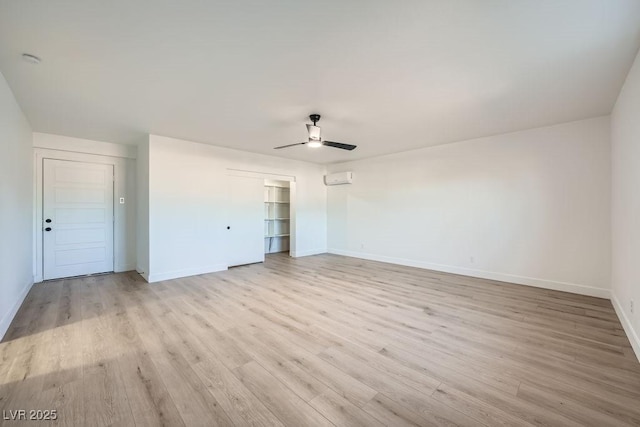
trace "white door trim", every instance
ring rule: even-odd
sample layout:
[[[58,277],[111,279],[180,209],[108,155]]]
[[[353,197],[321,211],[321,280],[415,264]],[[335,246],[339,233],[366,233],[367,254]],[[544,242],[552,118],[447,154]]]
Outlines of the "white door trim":
[[[135,270],[135,258],[132,262],[124,260],[127,249],[126,235],[130,229],[127,225],[127,211],[119,202],[119,198],[123,196],[127,198],[126,202],[135,204],[134,194],[125,195],[127,162],[129,159],[117,157],[80,153],[40,148],[34,148],[34,198],[33,225],[34,283],[43,282],[43,232],[42,228],[43,190],[43,159],[65,160],[113,165],[114,169],[114,261],[114,272]],[[135,236],[135,227],[132,232]],[[135,255],[135,247],[132,251]]]

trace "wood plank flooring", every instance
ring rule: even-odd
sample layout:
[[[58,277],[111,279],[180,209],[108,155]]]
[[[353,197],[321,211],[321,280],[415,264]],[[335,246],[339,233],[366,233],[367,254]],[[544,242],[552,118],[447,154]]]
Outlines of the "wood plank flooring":
[[[606,300],[331,255],[323,255],[294,259],[281,254],[268,256],[266,263],[240,267],[223,272],[148,285],[135,272],[56,281],[34,286],[0,346],[0,422],[7,425],[148,426],[165,425],[362,426],[595,426],[640,425],[640,367],[611,305]],[[5,420],[14,410],[56,409],[59,417],[54,423]]]

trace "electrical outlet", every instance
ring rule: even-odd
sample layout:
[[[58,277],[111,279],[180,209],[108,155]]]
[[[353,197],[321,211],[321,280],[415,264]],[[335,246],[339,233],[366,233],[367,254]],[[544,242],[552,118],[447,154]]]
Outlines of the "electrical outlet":
[[[361,243],[360,247],[362,248],[360,249],[364,249],[365,246],[364,243]]]
[[[632,300],[630,300],[630,311],[633,315],[634,311],[634,301]]]

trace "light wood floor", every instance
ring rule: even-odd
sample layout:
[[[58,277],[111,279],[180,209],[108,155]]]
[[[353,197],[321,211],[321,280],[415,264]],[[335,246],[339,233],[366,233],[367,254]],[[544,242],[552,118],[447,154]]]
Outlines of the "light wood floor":
[[[262,264],[241,267],[218,273],[148,285],[135,272],[66,280],[35,285],[0,346],[0,410],[57,409],[59,425],[286,425],[290,426],[349,425],[580,426],[640,425],[640,367],[609,301],[576,295],[330,255],[293,259],[277,254]]]

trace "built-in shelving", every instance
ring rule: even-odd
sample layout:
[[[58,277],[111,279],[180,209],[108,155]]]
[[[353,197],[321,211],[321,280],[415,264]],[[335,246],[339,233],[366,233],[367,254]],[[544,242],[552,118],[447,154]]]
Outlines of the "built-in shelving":
[[[265,184],[264,196],[265,210],[265,253],[273,253],[287,251],[289,250],[290,226],[290,195],[289,182],[284,182],[270,183]]]

